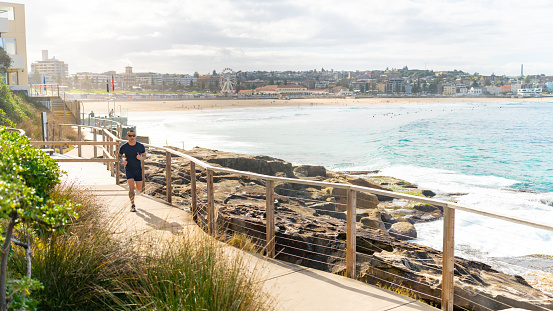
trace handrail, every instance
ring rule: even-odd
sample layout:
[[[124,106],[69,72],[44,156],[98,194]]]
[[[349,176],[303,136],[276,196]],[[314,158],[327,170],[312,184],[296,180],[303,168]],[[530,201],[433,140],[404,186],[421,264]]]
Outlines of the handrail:
[[[513,217],[498,213],[494,213],[481,210],[458,204],[435,199],[427,198],[384,190],[348,184],[344,184],[307,180],[273,176],[221,167],[211,165],[183,153],[164,147],[160,147],[148,144],[143,144],[148,147],[165,151],[188,159],[204,168],[219,172],[231,173],[278,182],[289,182],[307,185],[324,186],[350,190],[355,190],[372,194],[393,197],[399,199],[403,199],[455,209],[461,210],[485,216],[531,226],[553,232],[553,226],[543,224],[520,218]]]
[[[106,141],[95,141],[97,142],[91,141],[30,141],[29,143],[32,145],[53,145],[57,146],[62,145],[91,145],[95,146],[112,145],[116,145],[120,144],[118,142]]]
[[[23,129],[11,128],[7,128],[8,131],[16,131],[20,133],[20,135],[25,135],[26,133]]]

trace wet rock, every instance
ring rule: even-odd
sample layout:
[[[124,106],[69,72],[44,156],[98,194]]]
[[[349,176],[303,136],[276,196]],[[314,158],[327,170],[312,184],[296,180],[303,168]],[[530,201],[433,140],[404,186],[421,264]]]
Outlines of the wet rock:
[[[325,167],[321,166],[301,165],[303,166],[298,166],[293,168],[293,171],[296,176],[301,177],[316,177],[318,176],[325,177],[327,176]]]
[[[357,192],[356,199],[356,209],[374,209],[378,208],[379,201],[376,195],[361,192]],[[336,198],[336,202],[338,203],[337,208],[341,211],[346,211],[347,207],[347,190],[342,188],[332,188],[331,192],[331,196]]]
[[[421,192],[424,196],[428,197],[432,197],[436,196],[436,193],[430,190],[422,190],[422,192]]]
[[[412,224],[408,222],[399,222],[392,224],[392,225],[389,231],[390,236],[394,237],[400,240],[409,240],[417,238],[417,232],[413,224]]]
[[[370,218],[371,217],[364,217],[360,219],[360,222],[365,229],[369,228],[378,229],[384,231],[386,231],[386,229],[382,221]]]

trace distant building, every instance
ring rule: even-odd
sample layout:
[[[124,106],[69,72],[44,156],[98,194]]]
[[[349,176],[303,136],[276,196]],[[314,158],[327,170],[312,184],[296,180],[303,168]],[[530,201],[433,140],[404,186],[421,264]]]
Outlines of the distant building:
[[[286,95],[308,95],[308,88],[304,86],[298,85],[278,85],[276,89],[276,90],[279,94]]]
[[[511,91],[511,85],[502,85],[500,88],[500,92],[503,93],[510,93]]]
[[[517,91],[517,95],[520,97],[537,97],[541,96],[542,92],[542,88],[526,88],[524,89],[518,89]]]
[[[456,90],[457,90],[456,86],[448,85],[444,85],[443,88],[443,95],[450,95],[448,96],[456,95]]]
[[[490,87],[485,87],[485,91],[491,95],[499,95],[501,91],[501,87],[489,86]]]
[[[113,81],[113,86],[115,86],[115,90],[119,90],[121,86],[122,77],[113,71],[109,71],[101,74],[88,72],[79,72],[73,75],[72,74],[73,85],[75,88],[84,89],[97,89],[106,90],[108,85],[112,91],[112,79]]]
[[[140,86],[146,86],[148,85],[153,86],[158,85],[162,85],[162,78],[160,74],[154,73],[136,73],[135,80],[136,78],[136,83]]]
[[[135,75],[132,71],[132,67],[130,66],[126,66],[125,69],[125,73],[121,76],[123,76],[123,82],[122,87],[125,89],[132,89],[133,86],[136,86],[136,73]]]
[[[546,82],[544,85],[548,92],[553,92],[553,82]]]
[[[313,89],[309,90],[309,92],[310,95],[321,96],[325,96],[329,94],[329,91],[326,89]]]
[[[49,59],[48,54],[48,50],[42,50],[42,60],[31,64],[31,75],[38,75],[39,79],[33,83],[40,83],[53,84],[55,83],[60,84],[64,82],[68,77],[68,65],[54,57]]]
[[[387,82],[386,83],[386,93],[395,93],[404,92],[404,80],[400,78],[389,78]]]
[[[470,91],[469,89],[468,95],[470,95],[477,96],[482,95],[482,88],[479,88],[471,87]]]
[[[297,85],[266,85],[268,86],[259,87],[252,91],[252,95],[262,95],[266,96],[277,95],[288,95],[286,96],[295,95],[309,95],[308,87]]]
[[[15,90],[22,90],[29,91],[29,86],[27,64],[26,39],[24,5],[12,3],[0,2],[0,46],[5,50],[12,60],[12,64],[4,77],[5,82],[9,85],[10,89]]]

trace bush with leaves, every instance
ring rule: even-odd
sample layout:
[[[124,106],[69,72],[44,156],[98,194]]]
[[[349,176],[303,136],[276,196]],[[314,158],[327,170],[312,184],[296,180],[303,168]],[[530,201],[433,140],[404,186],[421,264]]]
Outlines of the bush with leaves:
[[[16,301],[20,304],[26,304],[20,298],[27,295],[14,295],[21,292],[26,294],[30,289],[38,287],[31,279],[26,282],[9,282],[20,287],[7,289],[7,264],[13,237],[14,228],[22,224],[39,225],[52,229],[62,226],[69,221],[71,217],[76,217],[70,202],[59,204],[55,203],[49,196],[60,181],[60,171],[55,161],[41,151],[34,148],[29,144],[28,138],[15,131],[10,131],[4,127],[0,127],[0,220],[7,223],[0,241],[2,245],[1,254],[0,277],[0,311],[7,311],[11,301]]]

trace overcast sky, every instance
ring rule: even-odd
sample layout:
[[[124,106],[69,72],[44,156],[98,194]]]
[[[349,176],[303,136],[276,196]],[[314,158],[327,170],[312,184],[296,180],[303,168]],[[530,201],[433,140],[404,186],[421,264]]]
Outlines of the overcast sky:
[[[49,55],[68,63],[70,73],[86,71],[101,72],[112,70],[123,73],[125,65],[133,66],[133,72],[185,73],[192,74],[196,71],[202,74],[229,67],[237,71],[266,70],[308,70],[313,69],[360,70],[410,67],[414,69],[451,70],[456,69],[481,74],[520,75],[520,66],[524,63],[524,73],[553,75],[553,0],[516,1],[512,0],[389,0],[341,0],[337,1],[323,0],[231,0],[95,0],[91,1],[71,0],[11,0],[25,4],[28,64],[41,59],[41,50],[48,49]]]

